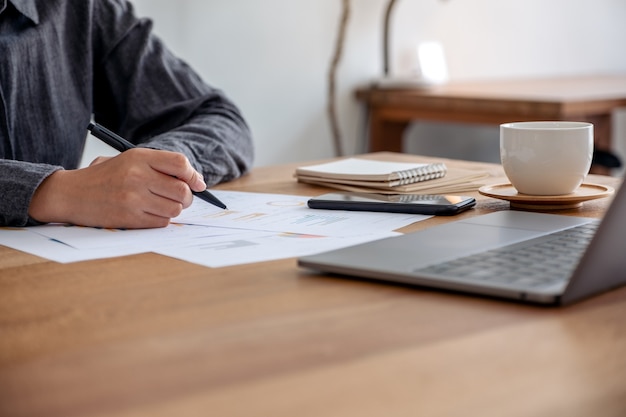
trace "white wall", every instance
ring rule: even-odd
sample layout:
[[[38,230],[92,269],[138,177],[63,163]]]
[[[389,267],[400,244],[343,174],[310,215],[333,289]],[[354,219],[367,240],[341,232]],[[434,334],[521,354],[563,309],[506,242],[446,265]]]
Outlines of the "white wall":
[[[333,156],[330,131],[326,115],[326,77],[335,39],[341,4],[340,0],[133,0],[139,15],[152,17],[156,31],[178,55],[190,63],[208,82],[224,89],[241,107],[253,130],[257,151],[256,166],[292,161],[302,161]],[[623,45],[626,35],[626,0],[404,0],[397,3],[392,22],[392,66],[398,74],[410,69],[415,43],[426,40],[439,40],[445,47],[451,80],[626,72],[626,56]],[[365,114],[353,97],[353,89],[381,75],[381,22],[385,0],[352,0],[352,14],[338,78],[339,112],[346,151],[361,151],[360,144]],[[410,129],[405,142],[409,151],[488,159],[497,157],[497,131],[494,127],[440,126],[420,122]],[[418,138],[438,137],[439,148],[425,145]],[[623,121],[618,121],[616,129],[619,141],[626,142]]]

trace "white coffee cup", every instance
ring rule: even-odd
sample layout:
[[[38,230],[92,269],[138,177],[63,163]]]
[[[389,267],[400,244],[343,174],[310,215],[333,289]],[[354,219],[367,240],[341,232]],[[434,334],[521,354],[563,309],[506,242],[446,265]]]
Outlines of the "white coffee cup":
[[[540,121],[536,122],[522,122],[508,123],[500,125],[500,149],[501,161],[506,175],[515,189],[520,193],[531,195],[562,195],[572,193],[582,184],[590,169],[593,155],[593,124],[584,122],[552,121]]]

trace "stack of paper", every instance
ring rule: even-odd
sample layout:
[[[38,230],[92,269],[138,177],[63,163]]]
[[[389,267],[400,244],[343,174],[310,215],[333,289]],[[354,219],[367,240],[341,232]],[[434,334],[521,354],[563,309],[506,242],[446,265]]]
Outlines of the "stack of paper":
[[[0,228],[0,244],[60,262],[72,262],[128,255],[146,252],[153,252],[206,266],[216,267],[302,256],[398,235],[395,230],[431,216],[397,213],[357,212],[311,209],[307,207],[308,197],[303,196],[212,190],[215,195],[227,205],[229,209],[223,210],[195,197],[193,204],[178,217],[166,228],[154,229],[127,230],[94,228],[57,224],[19,228]]]

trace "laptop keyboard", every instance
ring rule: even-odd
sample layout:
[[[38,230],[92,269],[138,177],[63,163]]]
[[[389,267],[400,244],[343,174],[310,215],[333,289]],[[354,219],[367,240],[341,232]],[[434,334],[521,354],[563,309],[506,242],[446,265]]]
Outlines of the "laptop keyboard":
[[[528,288],[536,288],[557,283],[569,279],[600,223],[593,222],[523,242],[418,269],[413,272],[471,281],[480,281],[518,286]]]

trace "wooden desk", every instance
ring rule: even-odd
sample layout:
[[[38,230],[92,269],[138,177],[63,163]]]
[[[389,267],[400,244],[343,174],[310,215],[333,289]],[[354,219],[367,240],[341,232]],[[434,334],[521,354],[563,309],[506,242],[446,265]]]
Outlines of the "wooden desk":
[[[430,89],[391,89],[369,88],[359,89],[356,93],[356,98],[366,104],[369,110],[369,152],[387,151],[402,152],[402,136],[408,124],[415,120],[491,124],[497,125],[508,122],[537,120],[562,120],[585,121],[594,123],[596,149],[611,150],[612,110],[626,106],[626,75],[615,76],[577,77],[519,80],[489,81],[466,83],[455,83]]]
[[[536,416],[625,416],[626,408],[626,287],[565,308],[532,307],[515,303],[386,284],[321,276],[298,269],[294,259],[216,269],[206,268],[152,254],[61,265],[0,246],[0,416],[275,416]],[[296,164],[255,169],[251,175],[220,187],[224,189],[316,195],[325,189],[296,183],[292,176]],[[508,203],[479,196],[476,209],[459,216],[467,217],[508,208]],[[597,217],[602,214],[609,200],[598,200],[566,214]],[[502,182],[502,170],[496,165],[447,161],[450,165],[488,169],[494,176],[489,181]],[[411,231],[460,218],[433,218],[404,229]],[[617,179],[593,175],[589,180],[617,186]],[[380,154],[384,159],[416,160],[409,155]]]

